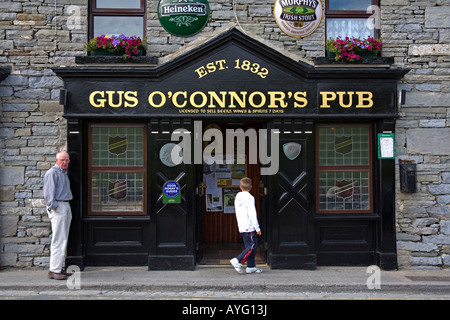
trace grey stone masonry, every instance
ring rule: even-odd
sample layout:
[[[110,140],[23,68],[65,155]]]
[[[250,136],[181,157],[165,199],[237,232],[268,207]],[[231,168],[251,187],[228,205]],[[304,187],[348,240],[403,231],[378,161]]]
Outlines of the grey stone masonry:
[[[450,1],[423,1],[393,0],[382,1],[381,12],[381,20],[382,34],[385,46],[383,55],[395,57],[395,65],[412,69],[399,84],[399,90],[405,90],[405,103],[399,107],[400,117],[396,124],[396,162],[406,161],[416,163],[417,167],[417,193],[401,193],[398,182],[396,194],[397,242],[399,268],[449,268],[450,238],[448,227],[450,219],[450,143],[450,125],[449,121],[450,107]]]
[[[35,266],[48,266],[51,229],[42,194],[42,176],[53,165],[56,152],[66,148],[66,121],[62,116],[63,107],[59,103],[59,91],[64,83],[51,70],[52,66],[73,64],[76,56],[85,56],[84,45],[87,40],[87,1],[58,0],[54,1],[18,1],[2,0],[0,4],[0,66],[12,66],[11,74],[0,84],[1,109],[0,136],[1,151],[0,161],[0,266],[26,267]]]
[[[0,85],[0,267],[17,267],[48,266],[49,247],[51,230],[42,196],[42,177],[54,162],[54,153],[66,147],[66,121],[62,116],[63,108],[59,103],[59,92],[64,83],[50,70],[54,66],[75,65],[75,56],[86,56],[84,45],[88,40],[88,0],[1,0],[0,5],[0,66],[11,66],[11,73]],[[398,87],[405,92],[404,103],[399,106],[400,116],[396,123],[396,209],[398,262],[400,268],[450,268],[450,21],[450,0],[382,0],[379,8],[381,32],[384,45],[383,56],[394,58],[394,67],[411,68],[410,72],[399,82]],[[205,29],[193,37],[183,38],[172,36],[163,29],[157,18],[157,1],[147,0],[146,21],[147,55],[160,57],[160,61],[181,51],[189,45],[210,37],[218,30],[232,24],[240,26],[246,33],[256,35],[275,48],[289,53],[298,60],[306,60],[313,65],[315,57],[323,57],[325,52],[325,17],[314,33],[304,38],[290,38],[278,28],[273,16],[274,0],[209,0],[211,16]],[[400,191],[398,179],[398,164],[401,160],[417,163],[417,193],[404,193]]]

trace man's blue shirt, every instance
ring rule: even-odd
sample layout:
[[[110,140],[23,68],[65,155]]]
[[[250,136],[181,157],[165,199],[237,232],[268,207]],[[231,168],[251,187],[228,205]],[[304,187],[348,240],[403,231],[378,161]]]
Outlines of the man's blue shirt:
[[[43,185],[44,198],[49,209],[53,209],[58,207],[58,201],[65,201],[72,200],[73,196],[70,187],[70,183],[67,175],[56,163],[52,168],[47,171],[44,177],[44,187]]]

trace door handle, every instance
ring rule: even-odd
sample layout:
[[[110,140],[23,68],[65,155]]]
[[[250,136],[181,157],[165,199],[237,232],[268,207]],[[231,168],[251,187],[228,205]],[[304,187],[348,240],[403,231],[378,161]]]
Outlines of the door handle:
[[[206,184],[202,182],[203,183],[200,183],[196,189],[196,194],[201,197],[203,197],[205,192]]]
[[[262,191],[262,194],[261,193],[261,191],[260,191],[261,196],[262,195],[266,196],[268,195],[268,188],[264,186],[264,184],[261,180],[260,185],[260,190],[263,190]]]

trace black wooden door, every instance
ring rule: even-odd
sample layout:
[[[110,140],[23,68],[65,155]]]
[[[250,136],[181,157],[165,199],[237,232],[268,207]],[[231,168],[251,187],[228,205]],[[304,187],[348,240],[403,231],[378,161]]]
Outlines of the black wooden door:
[[[316,265],[316,257],[313,252],[312,229],[312,215],[314,204],[312,189],[314,170],[314,158],[313,135],[304,121],[283,120],[274,123],[274,128],[279,131],[279,169],[277,173],[270,177],[269,202],[270,209],[268,215],[268,223],[271,227],[271,234],[269,240],[268,264],[273,268],[314,269]]]
[[[152,270],[170,270],[193,269],[195,265],[195,214],[194,210],[195,194],[195,188],[194,165],[183,163],[174,165],[163,159],[163,151],[172,144],[179,143],[171,140],[171,134],[178,129],[192,130],[192,121],[188,119],[183,120],[175,119],[155,119],[150,122],[150,155],[149,174],[150,224],[150,253],[148,259],[148,268]],[[174,181],[179,184],[181,195],[181,202],[172,204],[163,202],[163,186],[168,181]]]

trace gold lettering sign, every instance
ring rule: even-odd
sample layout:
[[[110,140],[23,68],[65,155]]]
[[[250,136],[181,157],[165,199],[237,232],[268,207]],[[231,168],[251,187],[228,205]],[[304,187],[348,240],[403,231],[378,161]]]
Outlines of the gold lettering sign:
[[[373,105],[373,93],[368,91],[359,91],[355,92],[351,91],[346,92],[342,91],[324,91],[320,93],[322,102],[320,108],[331,108],[330,102],[338,101],[340,107],[345,108],[355,107],[358,108],[371,108]]]
[[[105,107],[105,103],[107,102],[109,106],[114,108],[125,107],[136,107],[138,104],[137,91],[93,91],[89,97],[89,101],[92,106],[98,108]]]
[[[191,92],[183,91],[169,92],[157,91],[152,91],[147,98],[148,106],[152,108],[161,108],[170,105],[176,107],[182,114],[188,111],[180,111],[185,108],[194,109],[201,109],[200,113],[208,113],[203,109],[233,110],[233,113],[238,113],[237,109],[245,110],[250,109],[258,109],[262,110],[267,109],[305,108],[308,104],[308,93],[305,91],[288,92],[280,91],[266,91],[268,92],[256,91],[251,92],[245,91],[206,91],[208,92],[198,91]],[[324,109],[332,108],[332,104],[337,105],[342,108],[371,108],[373,105],[373,93],[369,91],[319,91],[320,103],[319,108]],[[93,91],[89,96],[89,102],[92,107],[97,108],[102,108],[106,106],[113,108],[135,108],[139,103],[137,91],[110,91]],[[244,113],[254,113],[254,111],[249,111]]]
[[[270,91],[205,91],[199,90],[190,92],[185,90],[175,91],[163,91],[157,90],[138,94],[138,91],[124,90],[97,90],[91,92],[89,96],[89,104],[95,108],[133,108],[144,103],[146,108],[162,110],[166,108],[172,108],[179,113],[214,113],[218,114],[241,113],[263,114],[268,113],[283,113],[288,109],[304,108],[316,105],[310,103],[310,99],[315,102],[317,97],[311,97],[307,91],[282,91],[276,90]],[[263,64],[245,59],[228,60],[224,59],[218,59],[204,64],[193,69],[193,79],[201,79],[228,70],[243,72],[257,79],[265,79],[270,76],[270,71]],[[341,108],[345,109],[354,108],[371,108],[373,104],[373,93],[369,91],[319,91],[318,96],[319,109]],[[139,101],[139,96],[143,100],[147,101]]]

